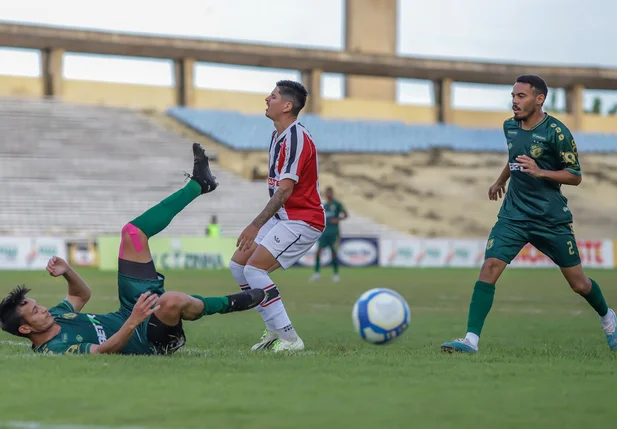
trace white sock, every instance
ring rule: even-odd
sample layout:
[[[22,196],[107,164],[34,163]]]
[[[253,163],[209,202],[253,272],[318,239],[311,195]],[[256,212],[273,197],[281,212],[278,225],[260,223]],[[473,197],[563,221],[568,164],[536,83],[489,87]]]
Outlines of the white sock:
[[[248,265],[244,269],[244,275],[251,288],[255,289],[259,288],[264,290],[267,294],[266,298],[257,308],[261,315],[269,330],[274,330],[278,332],[281,339],[287,341],[295,341],[298,337],[287,314],[281,299],[278,289],[270,277],[267,271]]]
[[[469,332],[467,332],[465,338],[466,339],[476,348],[478,347],[479,340],[479,336],[473,333]]]
[[[245,277],[244,270],[245,266],[237,263],[233,261],[230,261],[229,265],[232,275],[242,290],[246,290],[250,289],[248,282]]]
[[[238,284],[240,288],[244,291],[250,289],[250,286],[244,274],[245,266],[237,263],[233,261],[230,261],[229,265],[232,275]],[[273,331],[275,330],[272,324],[266,323],[266,329]],[[260,308],[259,306],[254,309],[260,312]]]
[[[601,317],[600,317],[603,329],[608,332],[611,333],[617,328],[614,324],[614,312],[613,310],[609,308],[609,310],[605,316]]]

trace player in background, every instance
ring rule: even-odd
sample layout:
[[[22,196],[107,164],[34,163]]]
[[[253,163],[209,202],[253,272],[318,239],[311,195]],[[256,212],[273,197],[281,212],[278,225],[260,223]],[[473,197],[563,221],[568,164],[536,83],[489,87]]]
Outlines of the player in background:
[[[274,352],[304,350],[304,343],[296,332],[284,307],[278,288],[270,277],[270,273],[280,268],[287,269],[293,265],[312,248],[319,239],[325,227],[325,213],[321,203],[318,182],[318,157],[315,144],[309,132],[296,118],[305,105],[308,93],[301,83],[280,80],[273,91],[266,99],[266,116],[273,121],[275,129],[271,136],[269,154],[269,171],[268,184],[270,199],[263,211],[246,227],[237,240],[237,248],[230,263],[231,272],[241,289],[264,289],[267,297],[257,308],[267,326],[259,342],[253,346],[252,350],[270,349]]]
[[[80,313],[91,297],[91,289],[75,270],[63,259],[54,256],[48,263],[47,270],[52,277],[64,276],[68,285],[68,295],[58,306],[48,309],[40,305],[33,299],[26,296],[29,290],[23,287],[15,288],[0,304],[0,324],[3,330],[17,336],[28,338],[32,343],[33,351],[46,354],[172,354],[184,345],[186,340],[182,324],[183,320],[197,320],[206,315],[247,310],[256,306],[265,298],[263,290],[251,290],[233,295],[216,297],[205,297],[177,292],[164,292],[164,277],[156,271],[149,248],[148,239],[166,228],[175,216],[201,194],[212,192],[218,185],[209,168],[208,159],[200,145],[195,142],[193,146],[194,158],[193,176],[185,186],[126,225],[122,229],[118,263],[118,290],[120,309],[116,312],[104,314]]]
[[[309,281],[315,281],[320,279],[320,261],[322,250],[326,248],[330,248],[332,255],[333,277],[333,281],[337,283],[340,279],[339,274],[339,269],[337,255],[338,246],[340,239],[340,231],[339,227],[340,221],[348,218],[348,214],[342,203],[334,198],[334,192],[332,187],[326,188],[326,201],[323,205],[326,213],[326,228],[319,241],[316,256],[314,273]]]
[[[488,198],[495,201],[505,195],[498,217],[488,239],[485,254],[485,260],[474,288],[469,309],[466,337],[442,344],[442,351],[476,353],[482,328],[493,303],[496,282],[506,267],[528,242],[551,259],[560,269],[573,291],[581,295],[598,314],[610,348],[617,350],[616,316],[614,311],[608,307],[599,285],[584,274],[574,234],[573,219],[565,198],[561,192],[561,185],[579,186],[582,179],[576,144],[568,128],[560,121],[544,112],[542,108],[548,92],[547,86],[542,78],[532,75],[518,76],[512,92],[513,117],[504,122],[504,132],[507,143],[509,158],[499,178],[489,189]],[[509,178],[510,184],[506,194],[505,186]]]

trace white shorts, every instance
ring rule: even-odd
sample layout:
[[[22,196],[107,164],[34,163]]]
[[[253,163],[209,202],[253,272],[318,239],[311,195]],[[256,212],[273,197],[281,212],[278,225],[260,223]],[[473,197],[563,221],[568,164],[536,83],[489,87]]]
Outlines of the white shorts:
[[[282,221],[272,217],[260,230],[255,241],[259,245],[264,246],[275,258],[284,270],[292,266],[310,250],[319,239],[322,234],[322,232],[302,221],[290,220],[286,220]]]

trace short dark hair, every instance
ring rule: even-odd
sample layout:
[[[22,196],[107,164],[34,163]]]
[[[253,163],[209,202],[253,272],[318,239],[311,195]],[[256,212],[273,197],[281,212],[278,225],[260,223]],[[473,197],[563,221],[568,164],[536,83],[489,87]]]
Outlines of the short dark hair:
[[[534,75],[522,75],[517,77],[516,82],[519,83],[525,83],[529,84],[537,95],[542,94],[546,97],[548,93],[548,88],[546,82],[540,76]]]
[[[292,103],[293,107],[291,112],[296,117],[304,107],[306,103],[308,92],[304,86],[301,83],[289,80],[281,80],[276,83],[276,87],[277,86],[281,95],[291,98]]]
[[[22,337],[28,337],[19,332],[19,327],[24,324],[23,317],[19,309],[24,301],[26,294],[31,290],[22,285],[13,289],[6,298],[3,299],[0,303],[0,325],[3,330],[11,334]]]
[[[326,189],[326,191],[330,191],[334,192],[334,190],[332,186],[328,186]]]

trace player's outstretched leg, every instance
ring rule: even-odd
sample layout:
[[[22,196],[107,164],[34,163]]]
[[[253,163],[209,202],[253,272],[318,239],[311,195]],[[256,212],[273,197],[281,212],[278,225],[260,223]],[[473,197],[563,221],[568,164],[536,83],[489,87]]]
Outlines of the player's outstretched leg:
[[[193,143],[193,150],[194,163],[193,172],[188,183],[181,189],[177,191],[133,220],[125,226],[122,232],[123,239],[128,233],[135,248],[139,254],[141,231],[147,239],[157,234],[167,227],[176,215],[201,194],[212,192],[219,185],[209,169],[209,160],[203,149],[198,143]],[[119,258],[124,259],[124,246],[121,246]],[[133,260],[133,258],[125,258]]]
[[[581,264],[567,268],[560,268],[563,274],[574,292],[582,296],[597,313],[600,319],[609,346],[611,350],[617,350],[617,317],[614,311],[609,308],[598,283],[585,275]]]
[[[450,353],[458,352],[469,353],[477,353],[478,349],[479,338],[486,318],[492,306],[495,292],[495,284],[507,265],[505,262],[495,258],[487,258],[484,263],[480,273],[479,279],[475,284],[469,308],[467,332],[465,337],[446,342],[441,345],[442,351]]]

